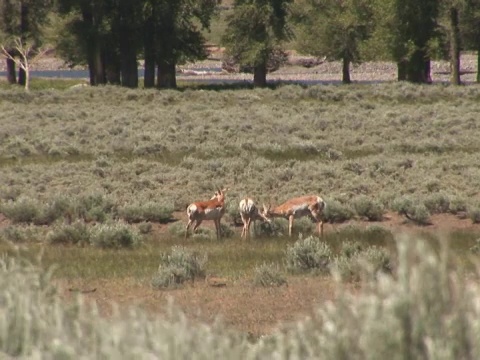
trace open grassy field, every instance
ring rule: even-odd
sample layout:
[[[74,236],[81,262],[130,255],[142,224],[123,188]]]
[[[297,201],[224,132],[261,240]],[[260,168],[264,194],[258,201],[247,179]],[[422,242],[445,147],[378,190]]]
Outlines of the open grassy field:
[[[401,259],[397,237],[405,233],[434,245],[437,252],[448,239],[459,268],[473,270],[480,240],[480,121],[480,87],[474,86],[455,87],[442,85],[420,86],[403,83],[386,83],[370,85],[300,87],[293,84],[253,90],[239,87],[183,87],[178,91],[132,90],[110,87],[37,90],[26,94],[22,89],[0,89],[0,253],[31,261],[46,269],[55,266],[52,279],[64,301],[84,291],[87,303],[96,303],[101,314],[115,316],[110,304],[119,303],[121,310],[134,303],[147,310],[147,317],[155,313],[165,313],[169,297],[187,314],[187,318],[214,322],[217,316],[223,317],[228,328],[256,337],[272,333],[279,324],[291,323],[315,312],[319,304],[338,299],[339,293],[331,270],[344,280],[349,294],[357,294],[364,275],[360,265],[366,259],[380,269],[400,277]],[[325,239],[308,242],[315,226],[307,219],[294,222],[295,238],[285,238],[287,221],[276,220],[272,226],[257,224],[257,234],[249,241],[241,241],[237,209],[240,198],[249,195],[261,203],[276,204],[302,194],[318,194],[327,201]],[[215,240],[211,224],[202,224],[202,231],[184,241],[185,208],[191,201],[209,199],[219,186],[228,186],[226,214],[223,221],[224,240]],[[160,264],[177,255],[193,254],[202,265],[196,277],[171,289],[162,289],[163,274]],[[319,261],[305,271],[299,267],[301,253],[312,250]],[[348,255],[353,248],[361,254],[358,264]],[[278,286],[265,286],[265,279]],[[325,267],[322,259],[328,259],[329,270]]]

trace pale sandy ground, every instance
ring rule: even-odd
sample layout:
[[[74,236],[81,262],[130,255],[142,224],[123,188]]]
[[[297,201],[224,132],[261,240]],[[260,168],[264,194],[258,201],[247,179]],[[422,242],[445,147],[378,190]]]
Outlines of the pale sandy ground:
[[[319,65],[308,68],[297,65],[299,59],[309,58],[291,54],[287,65],[267,75],[267,80],[272,81],[286,80],[291,81],[303,81],[308,80],[328,82],[341,82],[341,62],[324,62]],[[179,66],[178,70],[177,79],[182,80],[210,79],[219,80],[235,80],[252,81],[253,74],[243,73],[213,72],[208,69],[221,68],[221,56],[216,54],[207,60]],[[385,62],[369,62],[351,66],[351,81],[356,82],[371,82],[396,81],[397,69],[395,63]],[[467,84],[475,82],[477,69],[477,59],[476,54],[463,54],[461,60],[462,82]],[[41,59],[32,66],[32,70],[66,70],[70,69],[64,61],[57,58],[49,57]],[[432,61],[432,81],[437,82],[449,82],[449,64],[445,61]],[[0,61],[0,71],[5,71],[5,61]],[[80,66],[74,69],[82,69]]]

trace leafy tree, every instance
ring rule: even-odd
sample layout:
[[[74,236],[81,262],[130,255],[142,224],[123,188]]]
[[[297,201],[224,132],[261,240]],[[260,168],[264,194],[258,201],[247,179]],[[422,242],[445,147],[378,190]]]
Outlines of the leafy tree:
[[[473,50],[477,52],[477,74],[476,79],[477,83],[480,83],[480,0],[464,0],[463,12],[460,13],[460,32],[463,43],[463,48],[467,50]]]
[[[302,0],[297,2],[293,12],[293,19],[296,24],[297,46],[298,50],[318,57],[323,56],[331,60],[342,60],[342,81],[350,84],[350,63],[361,61],[360,44],[369,37],[372,30],[372,16],[371,1],[367,0]]]
[[[242,66],[248,66],[253,68],[254,76],[254,85],[262,87],[266,85],[267,66],[270,56],[282,47],[283,42],[292,38],[293,34],[288,25],[287,18],[292,0],[235,0],[233,13],[227,17],[227,28],[222,40],[226,48],[226,55],[231,57]]]
[[[375,27],[370,45],[372,50],[377,49],[379,54],[386,56],[390,59],[397,62],[398,72],[398,80],[406,80],[411,82],[422,83],[430,82],[430,49],[431,41],[435,38],[439,13],[439,4],[438,0],[373,0]]]
[[[8,50],[2,45],[1,49],[5,57],[9,60],[13,61],[20,69],[24,71],[25,75],[25,82],[24,86],[26,91],[29,91],[30,67],[33,64],[42,56],[47,52],[47,48],[39,49],[35,49],[34,43],[24,43],[20,37],[13,39]],[[12,45],[14,50],[18,57],[12,55]]]
[[[65,16],[66,21],[64,27],[64,32],[68,35],[62,37],[58,44],[59,54],[72,64],[88,64],[91,85],[110,83],[131,87],[138,87],[138,76],[137,55],[140,30],[139,19],[139,4],[128,0],[106,0],[102,1],[88,0],[58,0],[58,11]]]
[[[157,87],[162,88],[176,88],[176,65],[183,62],[204,59],[208,56],[205,47],[205,40],[200,29],[208,29],[217,4],[217,0],[179,0],[173,1],[165,0],[149,1],[154,4],[154,36],[155,57],[157,68]]]
[[[18,47],[14,40],[18,40],[23,44],[28,43],[29,53],[33,52],[43,44],[44,40],[43,36],[44,32],[44,28],[47,24],[49,19],[48,14],[51,10],[53,5],[52,0],[0,0],[0,30],[2,37],[2,41],[8,54],[6,57],[7,65],[7,79],[11,84],[16,82],[15,66],[17,57],[22,58],[22,55],[18,51]],[[26,79],[25,69],[20,66],[18,80],[18,84],[25,85]]]
[[[105,1],[85,0],[57,0],[58,10],[60,14],[67,15],[69,20],[65,25],[65,33],[71,35],[66,37],[62,37],[58,45],[59,54],[73,65],[85,63],[89,66],[90,85],[104,84],[107,82],[105,61],[113,50],[107,46],[112,43],[109,38],[108,9],[105,5]]]

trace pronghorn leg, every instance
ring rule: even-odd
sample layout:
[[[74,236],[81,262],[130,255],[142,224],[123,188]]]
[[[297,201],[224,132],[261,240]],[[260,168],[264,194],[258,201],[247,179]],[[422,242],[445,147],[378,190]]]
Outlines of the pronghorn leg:
[[[314,218],[317,223],[317,229],[318,233],[322,238],[323,236],[323,222],[321,218],[321,214],[317,212],[313,211],[311,213],[313,218]]]
[[[248,218],[247,223],[246,235],[246,239],[249,239],[250,237],[250,232],[251,220],[252,222],[251,218]]]
[[[215,225],[216,229],[217,240],[220,240],[221,236],[220,231],[220,220],[214,220]]]
[[[193,232],[194,234],[202,222],[203,221],[202,219],[198,219],[197,221],[196,219],[196,223],[193,229]]]
[[[290,215],[289,218],[289,235],[291,238],[292,234],[292,231],[294,219],[294,215]]]
[[[243,223],[242,233],[241,234],[241,238],[246,237],[247,221],[246,217],[244,216],[246,215],[241,214],[241,218]]]
[[[193,220],[189,220],[186,226],[185,233],[185,239],[187,239],[188,235],[188,231],[193,222]]]

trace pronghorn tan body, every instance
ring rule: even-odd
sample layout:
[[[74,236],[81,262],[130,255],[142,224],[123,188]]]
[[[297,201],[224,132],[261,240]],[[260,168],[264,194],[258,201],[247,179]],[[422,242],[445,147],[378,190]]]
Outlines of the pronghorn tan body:
[[[292,230],[294,219],[306,216],[311,216],[317,223],[318,233],[323,237],[323,225],[322,216],[327,204],[321,197],[313,195],[314,196],[305,196],[293,198],[274,208],[263,206],[262,215],[268,218],[281,217],[289,220],[289,236],[292,236]]]
[[[213,220],[215,225],[217,239],[221,238],[220,229],[220,221],[223,216],[225,212],[225,194],[227,189],[220,190],[220,188],[211,199],[206,201],[201,201],[195,202],[191,204],[187,207],[187,212],[188,222],[186,227],[185,236],[185,240],[188,235],[188,231],[191,225],[195,222],[193,232],[197,231],[196,230],[204,220]]]
[[[243,227],[241,235],[242,238],[248,239],[250,234],[250,228],[252,221],[255,222],[255,220],[261,220],[271,222],[271,220],[267,218],[260,212],[255,203],[252,199],[247,197],[241,200],[239,204],[239,210],[243,224]]]

